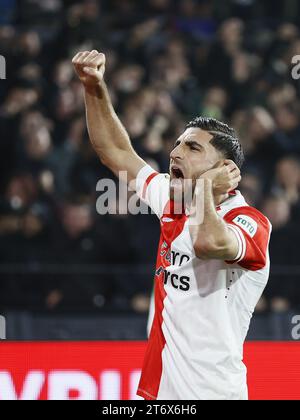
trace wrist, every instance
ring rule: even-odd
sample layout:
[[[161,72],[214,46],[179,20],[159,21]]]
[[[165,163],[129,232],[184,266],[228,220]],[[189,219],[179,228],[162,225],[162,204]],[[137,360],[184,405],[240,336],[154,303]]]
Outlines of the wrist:
[[[195,194],[193,195],[201,195],[203,198],[203,194],[210,194],[214,195],[213,184],[213,180],[207,177],[201,177],[200,176],[199,181],[201,181],[196,183]]]
[[[214,186],[214,180],[211,178],[207,176],[203,175],[202,177],[201,175],[199,179],[203,180],[203,186],[205,187],[209,187],[213,188]]]
[[[98,97],[104,93],[105,88],[105,84],[103,80],[101,82],[100,80],[97,84],[91,85],[83,85],[84,87],[85,94],[92,96],[96,96]]]

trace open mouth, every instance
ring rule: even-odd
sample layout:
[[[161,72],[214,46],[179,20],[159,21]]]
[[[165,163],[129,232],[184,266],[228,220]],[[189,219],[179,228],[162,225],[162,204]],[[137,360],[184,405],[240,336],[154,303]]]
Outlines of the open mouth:
[[[177,168],[178,167],[173,167],[172,170],[172,176],[173,174],[174,178],[179,179],[182,179],[180,178],[184,179],[184,175],[181,169]]]

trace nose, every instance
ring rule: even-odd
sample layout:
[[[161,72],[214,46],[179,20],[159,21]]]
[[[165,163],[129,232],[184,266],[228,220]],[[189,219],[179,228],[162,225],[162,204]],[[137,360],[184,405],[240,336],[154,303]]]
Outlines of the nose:
[[[181,144],[179,144],[171,151],[170,155],[170,159],[175,161],[178,160],[182,160],[184,156],[184,152],[182,147]]]

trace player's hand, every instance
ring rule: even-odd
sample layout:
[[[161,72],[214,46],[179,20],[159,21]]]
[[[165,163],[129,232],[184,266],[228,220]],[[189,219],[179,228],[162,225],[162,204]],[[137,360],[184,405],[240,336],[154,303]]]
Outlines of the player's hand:
[[[210,179],[212,182],[214,195],[220,195],[225,194],[237,188],[238,185],[241,180],[241,176],[240,171],[236,164],[230,160],[226,160],[223,162],[219,162],[211,169],[207,171],[200,176],[200,180],[202,178]]]
[[[76,72],[79,78],[83,84],[86,88],[91,88],[95,87],[100,84],[103,80],[105,69],[105,55],[102,53],[100,53],[96,50],[92,50],[91,52],[87,51],[76,54],[72,61]]]

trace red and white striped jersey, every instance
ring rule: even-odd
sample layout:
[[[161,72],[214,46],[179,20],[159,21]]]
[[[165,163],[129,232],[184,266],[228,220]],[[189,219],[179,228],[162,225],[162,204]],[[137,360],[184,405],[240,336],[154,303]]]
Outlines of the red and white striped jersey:
[[[257,210],[247,205],[241,194],[237,191],[217,208],[218,213],[228,224],[237,237],[239,245],[239,252],[234,262],[215,260],[202,260],[195,255],[188,227],[190,218],[185,214],[174,214],[169,197],[169,175],[159,174],[147,165],[140,170],[136,181],[137,193],[150,207],[160,219],[161,231],[155,277],[155,312],[143,366],[142,374],[137,393],[145,399],[172,400],[247,399],[246,368],[242,361],[243,357],[243,345],[254,309],[266,285],[269,274],[269,261],[268,248],[271,226],[267,218]]]

